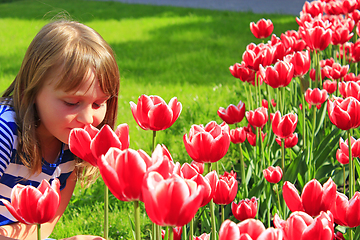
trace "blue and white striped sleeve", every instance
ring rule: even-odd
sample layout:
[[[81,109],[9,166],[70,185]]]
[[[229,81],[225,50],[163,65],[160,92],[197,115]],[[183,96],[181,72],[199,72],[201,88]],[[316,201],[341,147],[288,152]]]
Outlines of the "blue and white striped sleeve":
[[[17,129],[16,124],[13,119],[15,118],[12,115],[15,113],[11,111],[7,111],[7,112],[2,113],[0,117],[0,179],[10,162],[11,158],[13,157],[14,149],[16,149],[17,139],[16,133]]]

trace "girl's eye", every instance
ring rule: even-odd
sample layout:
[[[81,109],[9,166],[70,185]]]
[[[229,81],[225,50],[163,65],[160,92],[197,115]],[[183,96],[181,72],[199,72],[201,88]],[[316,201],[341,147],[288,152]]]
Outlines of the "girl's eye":
[[[94,102],[93,105],[95,109],[97,109],[105,105],[106,103],[106,101],[99,103]]]
[[[74,106],[78,105],[78,102],[75,103],[69,102],[64,101],[64,104],[68,106]]]

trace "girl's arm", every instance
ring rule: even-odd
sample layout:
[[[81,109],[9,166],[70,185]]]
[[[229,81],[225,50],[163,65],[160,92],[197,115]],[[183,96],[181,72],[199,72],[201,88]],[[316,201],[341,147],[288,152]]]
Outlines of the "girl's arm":
[[[42,239],[49,237],[55,226],[58,221],[64,212],[72,196],[76,182],[76,175],[74,170],[71,175],[68,177],[65,188],[61,192],[61,199],[59,207],[56,213],[54,218],[50,221],[41,225],[41,234]],[[36,225],[29,225],[23,224],[18,222],[13,224],[2,226],[0,228],[0,240],[21,239],[28,240],[32,240],[37,239],[37,232]],[[89,236],[75,236],[68,239],[71,240],[88,240],[93,239],[95,240],[104,238]]]

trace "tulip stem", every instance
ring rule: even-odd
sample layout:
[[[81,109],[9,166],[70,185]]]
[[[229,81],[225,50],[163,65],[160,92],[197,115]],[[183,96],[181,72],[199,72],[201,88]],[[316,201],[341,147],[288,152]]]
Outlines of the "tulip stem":
[[[109,231],[109,210],[108,212],[109,208],[108,206],[109,204],[108,200],[109,196],[109,190],[107,186],[105,184],[104,189],[104,238],[107,240],[109,239],[108,235]]]
[[[140,225],[140,212],[139,201],[134,201],[134,211],[135,227],[135,238],[136,240],[140,240],[141,238],[140,232],[141,234]]]
[[[303,150],[306,149],[306,118],[305,113],[306,115],[305,108],[305,97],[304,93],[303,78],[299,78],[300,80],[300,85],[302,96],[302,109],[303,119],[302,117],[303,123],[302,122],[303,131]]]
[[[282,100],[281,105],[281,112],[280,112],[281,114],[285,113],[285,87],[281,87],[280,91],[281,95],[280,93],[280,99]]]
[[[281,152],[282,156],[281,161],[282,166],[282,170],[285,174],[285,139],[283,138],[281,138]]]
[[[249,84],[249,87],[250,95],[247,95],[251,97],[249,98],[250,100],[250,109],[254,109],[253,106],[253,97],[251,88],[252,88],[251,84]]]
[[[224,205],[220,205],[221,207],[221,223],[220,226],[225,220],[225,212]]]
[[[239,142],[240,155],[241,171],[241,179],[243,187],[243,191],[245,191],[245,197],[249,196],[248,195],[248,191],[245,179],[246,178],[245,173],[245,165],[243,157],[242,147],[240,143]]]
[[[211,235],[211,240],[216,240],[216,228],[215,215],[214,204],[213,199],[211,199],[210,204],[211,221],[212,234]]]
[[[348,140],[349,159],[349,198],[350,200],[353,196],[355,192],[354,185],[355,182],[353,164],[352,152],[351,145],[351,135],[350,130],[347,130]]]
[[[174,228],[172,227],[172,226],[168,228],[170,228],[169,231],[169,235],[168,239],[171,240],[175,239],[174,238],[174,232],[173,234]]]
[[[258,84],[258,80],[257,82],[258,76],[257,72],[255,72],[255,89],[256,101],[256,105],[255,103],[256,109],[259,105],[259,96],[258,91],[259,93]],[[261,104],[260,105],[261,107]]]
[[[211,240],[216,240],[216,227],[215,216],[214,203],[212,198],[209,203],[210,207],[211,223],[211,227],[212,231],[211,236]],[[208,173],[212,172],[211,171],[211,163],[208,163]]]
[[[194,229],[194,218],[192,218],[190,222],[190,234],[189,232],[190,236],[190,239],[193,239]],[[186,226],[184,230],[186,233]]]
[[[183,227],[183,238],[181,239],[187,239],[187,229],[185,224]],[[191,233],[191,225],[193,225],[193,218],[190,223],[190,235],[192,238]],[[192,239],[191,237],[190,239]]]
[[[37,226],[37,239],[40,240],[41,240],[41,224],[38,223]]]
[[[156,230],[157,240],[162,240],[161,231],[161,226],[160,225],[156,225]]]
[[[265,159],[264,159],[265,157],[263,153],[264,152],[263,147],[262,139],[261,128],[256,128],[258,129],[259,143],[260,150],[261,166],[261,172],[263,168],[264,170],[264,165],[265,165],[264,163]]]
[[[279,90],[279,88],[276,88],[276,92],[278,105],[279,106],[278,109],[280,112],[281,114],[282,108],[281,93]]]
[[[153,131],[152,146],[152,152],[154,152],[155,148],[155,144],[156,140],[155,142],[156,138],[156,131]]]
[[[343,173],[343,182],[344,180],[343,187],[343,192],[345,196],[346,194],[346,180],[345,169],[345,165],[341,164],[342,165]]]
[[[312,133],[311,144],[310,149],[311,147],[310,154],[311,154],[310,159],[310,167],[314,167],[313,172],[314,176],[313,176],[315,179],[315,166],[312,166],[312,163],[315,164],[313,157],[314,145],[315,132],[316,116],[316,106],[313,106],[313,116],[312,129]]]
[[[282,212],[281,204],[280,200],[278,184],[275,184],[274,187],[277,195],[277,199],[279,211],[279,213],[283,218],[283,219],[287,218],[285,216],[285,213]]]

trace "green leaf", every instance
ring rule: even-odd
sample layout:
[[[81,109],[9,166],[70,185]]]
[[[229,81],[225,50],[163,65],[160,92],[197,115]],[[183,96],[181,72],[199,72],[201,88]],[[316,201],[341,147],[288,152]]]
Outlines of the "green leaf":
[[[307,166],[306,166],[305,162],[307,155],[307,149],[306,149],[301,153],[303,154],[300,153],[290,164],[286,169],[284,175],[284,180],[294,183],[297,177],[298,173],[304,175],[307,170]]]
[[[315,162],[316,169],[318,169],[327,159],[327,157],[331,155],[333,151],[335,151],[340,137],[343,133],[340,129],[336,128],[334,128],[331,133],[324,138],[320,143],[316,149],[314,153],[314,157],[313,161]]]
[[[322,127],[323,127],[324,122],[326,115],[327,111],[326,104],[327,103],[323,104],[322,109],[323,110],[320,118],[319,121],[316,121],[317,127],[314,134],[316,135],[314,136],[316,136],[321,128]],[[314,105],[313,107],[315,107]]]
[[[136,240],[135,226],[135,225],[130,216],[130,213],[128,216],[131,228],[134,240],[135,238]]]

